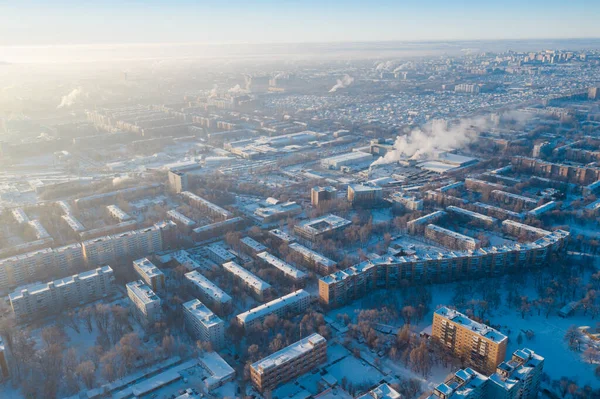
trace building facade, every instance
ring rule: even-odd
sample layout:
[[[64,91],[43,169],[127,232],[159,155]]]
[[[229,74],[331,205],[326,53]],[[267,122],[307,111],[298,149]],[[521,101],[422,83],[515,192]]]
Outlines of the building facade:
[[[113,270],[108,265],[100,268],[43,284],[18,289],[8,296],[17,320],[22,321],[55,313],[87,303],[111,295],[113,287]]]
[[[195,340],[199,340],[205,342],[210,342],[214,350],[218,350],[224,346],[225,340],[225,331],[224,322],[209,309],[197,299],[183,303],[184,324],[187,331]]]
[[[508,340],[506,336],[493,328],[473,320],[458,311],[446,307],[442,307],[434,312],[432,336],[442,342],[447,349],[462,359],[474,369],[487,375],[492,374],[500,363],[504,361]]]
[[[320,364],[324,363],[327,358],[327,342],[325,338],[320,335],[315,333],[281,350],[274,353],[251,365],[250,369],[252,383],[256,389],[262,392],[266,390],[271,390],[282,384],[308,372]]]

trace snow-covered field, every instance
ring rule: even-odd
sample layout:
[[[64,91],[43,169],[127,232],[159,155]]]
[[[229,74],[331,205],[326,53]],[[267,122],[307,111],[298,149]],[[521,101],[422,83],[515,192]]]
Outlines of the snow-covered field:
[[[564,339],[565,333],[570,326],[595,326],[600,320],[594,320],[589,313],[585,317],[582,311],[576,312],[573,316],[566,318],[560,318],[554,311],[547,320],[543,312],[538,316],[537,311],[533,311],[523,319],[516,309],[509,309],[506,305],[505,297],[499,309],[491,309],[486,317],[493,326],[501,326],[500,330],[510,338],[506,357],[511,355],[516,349],[524,347],[531,349],[545,358],[544,370],[553,380],[557,380],[564,376],[576,381],[580,386],[588,385],[594,388],[600,388],[600,379],[595,376],[596,364],[589,364],[583,357],[581,352],[575,352],[568,348],[568,344]],[[352,318],[352,322],[356,322],[357,310],[380,308],[385,301],[402,305],[403,295],[400,290],[380,290],[347,306],[329,312],[327,316],[335,320],[337,314],[347,314]],[[421,322],[413,323],[411,329],[417,333],[432,323],[434,310],[441,305],[453,306],[452,300],[456,284],[431,285],[432,302],[428,313]],[[439,383],[447,373],[443,370],[434,371],[433,375],[427,380],[433,383]],[[518,334],[525,330],[532,330],[535,335],[530,341],[523,332],[522,336],[523,342],[518,345]],[[533,287],[524,289],[523,295],[527,295],[532,299],[537,297]],[[400,318],[395,322],[389,323],[396,327],[400,327],[404,324]],[[498,284],[498,281],[491,281],[490,284]]]

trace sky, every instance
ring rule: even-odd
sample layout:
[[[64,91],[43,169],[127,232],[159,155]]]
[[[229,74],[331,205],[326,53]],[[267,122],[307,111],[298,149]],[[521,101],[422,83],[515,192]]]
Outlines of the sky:
[[[40,46],[132,43],[283,43],[381,41],[472,40],[564,38],[600,38],[600,1],[596,0],[394,0],[294,0],[160,0],[0,0],[0,46]]]

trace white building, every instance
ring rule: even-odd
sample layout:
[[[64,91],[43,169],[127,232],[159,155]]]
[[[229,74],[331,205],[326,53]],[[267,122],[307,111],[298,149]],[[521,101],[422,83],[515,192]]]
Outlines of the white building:
[[[160,320],[162,316],[161,305],[161,299],[156,295],[152,289],[141,280],[127,283],[126,286],[128,296],[134,305],[135,309],[135,313],[139,321],[146,326],[151,325]]]
[[[205,342],[210,342],[214,350],[218,350],[223,347],[225,342],[224,333],[224,322],[209,309],[197,299],[195,299],[183,304],[184,323],[187,331],[195,340],[199,340]]]
[[[43,284],[21,287],[8,296],[17,320],[27,320],[37,317],[60,312],[65,309],[75,307],[110,295],[112,291],[113,271],[108,265],[100,268]]]
[[[109,205],[106,207],[111,217],[112,217],[118,221],[121,222],[127,221],[131,219],[131,216],[124,211],[119,207],[116,205]]]
[[[256,255],[261,260],[266,264],[276,268],[286,277],[295,282],[301,282],[305,280],[308,275],[304,272],[298,269],[286,262],[278,258],[267,252],[262,252]]]
[[[222,314],[226,314],[230,312],[232,307],[232,298],[225,292],[197,271],[192,271],[184,275],[193,288],[195,294],[199,296],[202,302],[212,307],[215,312]]]
[[[163,272],[157,267],[147,258],[142,258],[133,261],[133,265],[134,269],[140,276],[152,289],[156,291],[161,290],[165,288],[165,276]]]
[[[266,317],[273,314],[282,317],[289,313],[299,313],[309,308],[312,301],[312,296],[305,290],[301,289],[259,306],[238,315],[237,315],[236,319],[238,323],[246,328],[250,327],[258,323],[262,323]]]
[[[263,300],[267,294],[268,290],[270,290],[271,285],[267,283],[243,267],[232,261],[223,264],[223,268],[237,278],[238,281],[242,282],[247,289],[259,300]]]

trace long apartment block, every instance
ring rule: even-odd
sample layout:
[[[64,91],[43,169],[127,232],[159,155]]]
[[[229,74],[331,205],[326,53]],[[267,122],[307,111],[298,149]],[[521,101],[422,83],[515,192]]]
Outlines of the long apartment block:
[[[472,251],[448,251],[422,256],[386,256],[366,261],[341,271],[322,277],[319,281],[319,295],[322,303],[332,307],[343,305],[364,295],[378,288],[400,288],[403,282],[410,284],[425,283],[438,283],[464,280],[481,277],[502,275],[512,271],[543,266],[553,253],[562,251],[570,233],[562,230],[555,230],[532,242],[482,248]]]
[[[55,313],[87,303],[110,295],[113,287],[113,270],[108,265],[100,268],[43,284],[22,287],[9,295],[11,305],[17,319],[22,321]]]
[[[282,317],[290,313],[298,314],[302,312],[308,308],[312,302],[312,296],[305,290],[301,289],[291,293],[254,308],[238,315],[237,314],[236,320],[238,324],[247,328],[260,324],[270,315],[275,315],[279,317]]]

